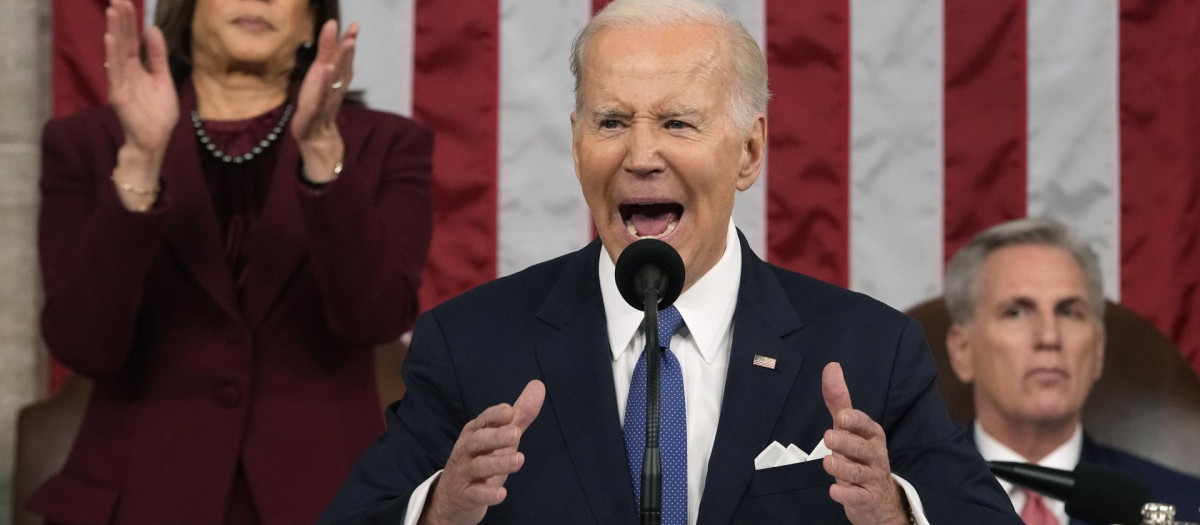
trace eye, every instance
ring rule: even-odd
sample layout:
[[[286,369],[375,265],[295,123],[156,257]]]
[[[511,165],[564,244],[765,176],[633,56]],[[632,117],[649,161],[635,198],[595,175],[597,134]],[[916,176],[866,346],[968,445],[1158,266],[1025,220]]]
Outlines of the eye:
[[[1000,313],[1003,318],[1019,318],[1028,312],[1028,308],[1022,305],[1013,305],[1006,308]]]
[[[672,130],[682,130],[687,129],[693,127],[687,123],[680,120],[668,120],[665,125],[666,128]]]
[[[619,120],[613,119],[605,119],[600,122],[599,126],[603,129],[616,129],[620,127],[621,123]]]
[[[1069,306],[1066,306],[1059,309],[1059,315],[1073,319],[1082,320],[1087,317],[1087,313],[1084,307],[1080,305],[1073,305]]]

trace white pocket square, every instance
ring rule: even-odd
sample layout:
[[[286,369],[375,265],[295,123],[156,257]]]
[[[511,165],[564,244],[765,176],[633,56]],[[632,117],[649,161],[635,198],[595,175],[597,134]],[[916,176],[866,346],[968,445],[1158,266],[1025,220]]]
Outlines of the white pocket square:
[[[755,459],[755,469],[760,470],[820,459],[830,454],[822,439],[814,448],[811,453],[806,453],[792,443],[785,447],[777,441],[772,441]]]

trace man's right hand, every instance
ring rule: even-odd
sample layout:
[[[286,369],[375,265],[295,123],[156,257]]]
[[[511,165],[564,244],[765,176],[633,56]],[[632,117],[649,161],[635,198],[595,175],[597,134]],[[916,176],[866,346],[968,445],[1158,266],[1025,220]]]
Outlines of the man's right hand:
[[[474,525],[482,521],[488,508],[503,501],[507,494],[504,484],[508,476],[520,469],[524,461],[524,455],[517,450],[522,435],[539,413],[545,398],[545,386],[538,379],[529,382],[513,405],[503,404],[492,406],[465,425],[452,450],[446,465],[427,502],[419,523],[423,525]]]

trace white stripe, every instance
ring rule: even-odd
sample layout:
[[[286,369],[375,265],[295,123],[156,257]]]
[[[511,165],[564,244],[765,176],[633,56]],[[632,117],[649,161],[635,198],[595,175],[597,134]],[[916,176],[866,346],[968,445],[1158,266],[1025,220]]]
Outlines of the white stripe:
[[[943,3],[939,0],[893,0],[886,2],[855,0],[851,2],[851,32],[850,285],[900,310],[941,293],[943,240],[943,47]]]
[[[1032,216],[1053,216],[1069,224],[1098,253],[1104,275],[1105,293],[1110,299],[1119,300],[1119,146],[1117,94],[1118,10],[1117,0],[1031,0],[1028,4],[1028,213]]]
[[[767,254],[767,206],[766,199],[767,177],[767,164],[764,158],[761,174],[755,184],[748,190],[739,194],[736,198],[733,214],[734,222],[746,237],[751,249],[759,256],[765,258]],[[741,22],[764,50],[766,39],[765,0],[718,0],[728,13]]]
[[[539,2],[500,0],[500,28],[498,212],[498,275],[506,275],[581,247],[590,237],[590,216],[574,174],[569,116],[574,106],[573,81],[568,68],[570,41],[590,18],[591,0],[558,0]]]
[[[154,22],[155,11],[157,6],[156,0],[144,0],[143,11],[145,27],[150,27]]]
[[[351,23],[357,21],[361,27],[356,48],[354,77],[351,88],[364,91],[365,101],[371,108],[410,116],[412,112],[412,92],[414,41],[414,0],[356,0],[352,2],[341,2],[343,29]]]

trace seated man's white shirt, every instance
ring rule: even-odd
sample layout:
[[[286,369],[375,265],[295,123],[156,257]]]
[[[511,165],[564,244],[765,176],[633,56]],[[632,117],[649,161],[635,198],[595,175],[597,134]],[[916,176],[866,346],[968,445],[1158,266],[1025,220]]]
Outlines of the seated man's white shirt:
[[[1076,430],[1068,440],[1035,464],[1040,466],[1062,470],[1074,470],[1078,464],[1082,453],[1082,426],[1077,426]],[[980,423],[977,420],[974,424],[974,435],[976,444],[981,456],[988,461],[1005,461],[1031,463],[1028,459],[1009,448],[984,431]],[[999,483],[1009,496],[1015,510],[1020,513],[1026,502],[1026,494],[1022,489],[1004,480],[998,478]],[[1065,503],[1045,497],[1044,501],[1058,522],[1063,525],[1070,522],[1065,510]]]
[[[742,261],[741,246],[732,220],[727,230],[725,251],[715,266],[688,289],[674,303],[685,323],[672,338],[670,347],[680,364],[684,385],[688,451],[688,525],[696,524],[709,461],[718,425],[733,337],[733,316],[740,284]],[[606,250],[601,250],[598,270],[612,358],[612,367],[619,421],[623,422],[628,394],[633,373],[645,343],[641,325],[644,314],[624,301],[615,283],[615,267]],[[419,486],[410,497],[403,525],[416,525],[430,488],[439,475],[440,470]],[[893,478],[903,489],[919,525],[928,525],[919,496],[908,482],[893,474]],[[633,490],[631,481],[629,485],[612,490]]]

